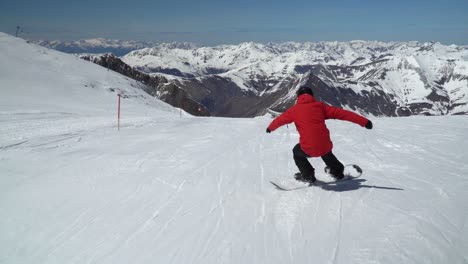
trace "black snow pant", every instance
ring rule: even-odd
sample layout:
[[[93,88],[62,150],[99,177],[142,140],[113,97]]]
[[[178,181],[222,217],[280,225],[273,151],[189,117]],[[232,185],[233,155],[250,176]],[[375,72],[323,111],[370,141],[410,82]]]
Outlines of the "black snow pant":
[[[309,156],[301,149],[300,144],[297,144],[293,149],[293,155],[295,163],[299,170],[302,175],[307,178],[311,176],[315,176],[315,171],[313,167],[308,160]],[[337,159],[331,151],[321,157],[325,163],[330,169],[330,174],[337,178],[342,178],[344,169],[344,165]]]

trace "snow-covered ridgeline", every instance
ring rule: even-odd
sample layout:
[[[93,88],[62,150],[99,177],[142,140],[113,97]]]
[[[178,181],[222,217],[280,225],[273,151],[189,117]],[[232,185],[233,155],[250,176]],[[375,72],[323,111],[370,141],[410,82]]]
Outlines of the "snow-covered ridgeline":
[[[254,70],[259,69],[267,74],[291,73],[295,68],[283,66],[305,65],[319,63],[327,65],[364,65],[389,56],[402,57],[411,57],[417,54],[443,59],[464,60],[468,55],[468,47],[446,46],[439,43],[422,43],[418,42],[398,43],[392,43],[365,41],[352,41],[350,42],[287,43],[278,44],[274,43],[265,44],[255,43],[244,43],[237,45],[223,45],[211,47],[197,47],[185,46],[181,48],[177,46],[163,44],[150,48],[134,51],[122,58],[128,65],[152,68],[170,68],[179,69],[183,72],[196,75],[202,75],[207,74],[207,68],[213,68],[225,71],[242,68],[248,68],[255,64]],[[258,66],[259,62],[264,64]]]
[[[69,53],[92,53],[90,54],[112,52],[117,55],[121,56],[133,50],[141,49],[146,47],[150,47],[158,44],[154,42],[137,41],[127,40],[116,40],[100,38],[96,38],[92,39],[89,39],[73,41],[45,40],[32,41],[36,44],[49,48]]]
[[[421,111],[427,114],[468,113],[468,47],[451,45],[447,46],[436,42],[424,43],[417,42],[389,43],[370,41],[352,41],[348,42],[291,43],[274,44],[244,43],[237,45],[223,45],[212,47],[192,47],[188,44],[181,47],[173,45],[161,45],[131,52],[123,57],[123,61],[130,65],[150,73],[163,73],[186,77],[195,77],[199,79],[203,77],[218,76],[229,80],[241,89],[259,95],[274,93],[285,88],[279,83],[286,79],[297,79],[311,71],[330,87],[348,88],[363,96],[362,92],[382,92],[393,98],[391,103],[399,107],[410,107],[416,104],[418,109],[425,105],[427,110]]]
[[[184,83],[181,77],[194,80],[187,86],[214,83],[218,77],[223,79],[223,85],[258,98],[278,93],[284,93],[284,89],[289,89],[311,70],[329,87],[338,89],[338,95],[348,88],[359,95],[352,100],[366,100],[369,93],[385,95],[388,99],[378,99],[380,103],[371,110],[376,115],[386,115],[431,114],[435,115],[468,113],[468,47],[452,45],[445,45],[435,42],[390,42],[366,41],[302,43],[242,43],[237,45],[199,46],[189,43],[128,43],[121,41],[94,39],[74,43],[83,49],[98,51],[98,47],[109,48],[127,47],[131,50],[140,47],[151,47],[133,51],[123,57],[124,62],[145,72],[163,76],[177,84]],[[272,106],[291,101],[290,98],[279,98]],[[198,98],[199,102],[218,100],[220,98]],[[351,109],[357,108],[367,112],[364,106],[350,104]],[[215,112],[226,112],[220,109],[210,109]],[[211,90],[205,93],[214,93],[220,95],[217,91]],[[183,90],[194,90],[183,85]],[[391,105],[390,109],[385,110],[387,105]],[[344,97],[338,101],[347,101]],[[345,102],[341,107],[348,107]],[[60,43],[55,43],[57,49]]]

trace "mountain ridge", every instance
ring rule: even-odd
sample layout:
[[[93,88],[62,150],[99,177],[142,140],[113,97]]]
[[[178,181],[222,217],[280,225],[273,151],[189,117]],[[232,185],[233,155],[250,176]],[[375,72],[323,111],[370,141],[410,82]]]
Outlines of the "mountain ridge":
[[[316,85],[311,80],[320,81],[322,85],[314,87],[318,99],[337,106],[376,116],[468,114],[468,46],[444,45],[438,42],[385,42],[356,40],[348,42],[331,41],[327,42],[308,42],[262,43],[246,42],[235,45],[201,46],[191,43],[163,43],[131,51],[122,57],[122,61],[137,70],[153,76],[164,76],[195,100],[208,109],[211,115],[217,115],[235,117],[249,117],[261,115],[271,110],[282,111],[294,103],[294,90],[301,85]]]
[[[177,77],[174,81],[180,86],[194,94],[199,93],[196,89],[208,89],[211,96],[198,98],[199,102],[208,101],[218,103],[204,106],[218,114],[228,112],[227,108],[232,109],[234,100],[240,107],[232,112],[232,116],[252,116],[264,114],[267,109],[282,111],[294,103],[294,93],[289,93],[290,89],[296,89],[301,85],[315,86],[315,83],[301,80],[320,80],[323,85],[314,87],[318,97],[328,103],[367,114],[389,116],[463,114],[468,114],[468,47],[451,45],[447,46],[437,42],[401,42],[354,41],[350,42],[336,42],[263,44],[249,42],[236,45],[223,45],[211,47],[200,47],[192,49],[182,49],[170,47],[164,45],[133,51],[122,57],[123,61],[130,65],[150,74],[169,74]],[[254,96],[260,101],[270,100],[270,106],[260,108],[252,105],[248,112],[239,113]],[[234,98],[223,98],[222,93],[226,93],[225,88],[213,88],[213,82],[237,90]],[[352,96],[349,100],[344,96]]]

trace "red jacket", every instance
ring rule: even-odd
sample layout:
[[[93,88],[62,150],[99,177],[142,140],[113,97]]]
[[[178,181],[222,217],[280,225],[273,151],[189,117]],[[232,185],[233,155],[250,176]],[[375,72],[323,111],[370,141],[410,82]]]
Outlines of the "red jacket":
[[[268,128],[269,130],[274,131],[280,126],[294,122],[297,130],[300,136],[300,140],[299,142],[302,150],[311,157],[320,157],[331,151],[333,147],[328,130],[325,123],[325,119],[337,119],[349,121],[360,125],[364,127],[367,123],[368,119],[353,112],[330,106],[322,102],[316,101],[314,97],[308,94],[303,94],[298,97],[297,103],[275,119],[271,123]]]

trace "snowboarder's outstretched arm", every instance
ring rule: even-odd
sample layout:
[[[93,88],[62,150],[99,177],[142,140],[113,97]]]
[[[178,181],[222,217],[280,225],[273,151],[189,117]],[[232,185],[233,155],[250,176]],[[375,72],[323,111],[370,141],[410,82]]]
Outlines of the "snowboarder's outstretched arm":
[[[366,118],[351,111],[346,110],[339,108],[330,106],[324,103],[324,107],[326,118],[327,119],[337,119],[352,122],[357,124],[368,129],[372,129],[372,122]]]
[[[281,126],[291,123],[294,121],[292,117],[289,112],[290,111],[286,111],[276,118],[271,122],[267,129],[267,133],[271,133],[270,132],[275,130]]]

